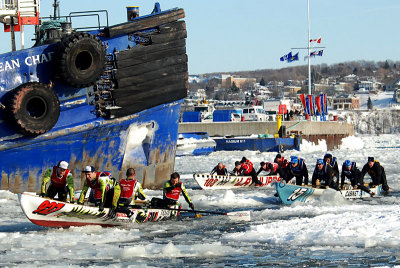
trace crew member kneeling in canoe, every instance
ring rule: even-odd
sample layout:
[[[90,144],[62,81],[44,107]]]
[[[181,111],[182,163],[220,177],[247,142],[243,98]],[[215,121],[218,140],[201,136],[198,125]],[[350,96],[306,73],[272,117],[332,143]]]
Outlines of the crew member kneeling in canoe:
[[[136,173],[134,168],[128,168],[126,172],[126,177],[128,178],[121,179],[119,183],[115,185],[114,190],[114,194],[112,208],[108,215],[110,218],[114,218],[117,212],[125,213],[129,218],[133,215],[133,212],[128,208],[132,202],[132,206],[135,206],[135,199],[138,198],[142,200],[146,200],[146,196],[143,190],[142,186],[135,178]]]
[[[156,198],[152,198],[151,202],[151,206],[157,208],[169,208],[178,210],[181,208],[181,204],[178,201],[181,193],[182,193],[186,201],[191,209],[194,210],[194,205],[191,200],[187,192],[185,187],[181,181],[180,183],[180,177],[179,173],[175,172],[171,174],[170,179],[164,183],[163,190],[163,199]],[[178,215],[178,213],[172,213],[173,216]]]
[[[300,185],[300,187],[303,183],[303,178],[304,180],[304,185],[308,185],[309,176],[308,174],[308,170],[305,163],[304,159],[296,156],[292,156],[291,159],[290,163],[286,168],[285,177],[284,178],[286,182],[288,182],[293,179],[294,176],[296,179],[296,185]]]
[[[240,162],[236,161],[235,163],[235,167],[233,171],[233,174],[237,175],[246,176],[251,176],[252,178],[252,183],[255,183],[255,187],[256,186],[262,185],[262,182],[258,180],[256,171],[255,171],[253,167],[253,163],[244,157],[243,157]]]
[[[219,163],[218,164],[218,165],[214,167],[210,174],[213,175],[215,172],[218,175],[227,175],[228,173],[226,168],[225,165],[224,166],[221,162]]]
[[[114,195],[114,191],[115,179],[111,178],[110,172],[97,172],[93,166],[86,166],[82,172],[85,173],[86,178],[77,204],[83,204],[85,196],[90,187],[92,191],[89,197],[89,202],[94,203],[95,206],[99,206],[99,211],[103,211],[104,207],[108,207],[111,208],[112,204],[112,200]]]
[[[327,152],[324,156],[324,164],[329,164],[332,168],[332,179],[335,181],[336,178],[336,184],[339,184],[339,170],[337,161],[336,157],[333,157],[332,154],[328,153]]]
[[[270,176],[279,174],[280,178],[284,178],[284,176],[281,168],[280,167],[277,163],[269,162],[261,162],[260,165],[260,169],[256,172],[257,176],[262,172],[268,172],[267,176]]]
[[[361,176],[363,180],[366,173],[367,173],[371,176],[372,182],[370,183],[370,187],[373,187],[382,184],[382,188],[385,192],[386,194],[389,190],[389,187],[387,183],[385,171],[383,167],[381,166],[380,162],[374,159],[374,157],[368,157],[368,161],[364,166],[361,172]]]
[[[333,173],[332,168],[330,165],[324,164],[324,160],[322,159],[318,159],[313,173],[312,180],[312,186],[314,187],[321,186],[325,186],[325,188],[332,188],[336,190],[339,190],[338,185],[333,181],[332,174]]]
[[[363,180],[362,179],[360,170],[356,167],[356,162],[351,162],[350,160],[346,160],[343,164],[342,166],[341,181],[341,189],[344,189],[344,186],[345,178],[349,178],[351,185],[354,189],[359,189],[368,193],[371,195],[374,195],[374,193],[370,191],[370,189],[364,186]]]
[[[74,181],[73,177],[68,168],[68,162],[64,161],[60,161],[57,165],[49,169],[45,172],[41,186],[41,192],[40,196],[45,197],[54,198],[57,193],[58,195],[58,199],[65,202],[67,199],[68,192],[70,197],[70,202],[73,203],[75,199],[74,198]],[[46,185],[50,180],[50,184],[46,192]]]

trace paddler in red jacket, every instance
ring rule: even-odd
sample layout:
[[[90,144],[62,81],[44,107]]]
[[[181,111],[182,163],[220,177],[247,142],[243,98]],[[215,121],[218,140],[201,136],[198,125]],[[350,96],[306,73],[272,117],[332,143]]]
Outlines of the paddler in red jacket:
[[[178,201],[181,193],[182,193],[186,201],[189,205],[190,208],[194,210],[194,206],[187,192],[185,187],[182,182],[179,181],[180,177],[179,173],[175,172],[171,174],[170,180],[169,180],[164,183],[163,192],[163,199],[165,204],[170,206],[172,205],[176,205],[180,206],[179,202]]]
[[[227,175],[228,173],[226,168],[225,165],[224,166],[221,162],[216,166],[215,166],[213,170],[212,170],[210,174],[212,175],[212,174],[216,173],[218,175]]]
[[[133,213],[129,208],[130,204],[135,205],[135,199],[138,198],[145,201],[146,197],[141,184],[135,179],[136,173],[134,168],[128,168],[126,172],[126,178],[121,179],[119,183],[115,186],[114,191],[113,203],[112,205],[113,213],[109,213],[109,216],[112,217],[114,212],[120,212],[124,213],[129,217],[131,217]]]
[[[244,156],[240,162],[241,166],[240,167],[239,172],[241,175],[250,176],[252,177],[252,183],[255,183],[256,186],[261,185],[262,185],[262,182],[258,180],[256,172],[254,168],[253,167],[253,163],[246,158]]]
[[[91,187],[93,195],[91,194],[89,198],[89,202],[93,203],[97,206],[99,206],[99,210],[103,211],[104,207],[111,207],[114,194],[114,187],[115,181],[111,176],[110,172],[97,172],[93,166],[86,166],[82,172],[85,173],[86,178],[78,202],[79,204],[83,204],[86,193]]]
[[[73,203],[74,201],[74,181],[73,177],[68,168],[68,162],[64,161],[60,161],[57,165],[46,171],[43,177],[43,181],[41,185],[41,192],[40,196],[45,197],[54,198],[57,193],[58,195],[58,199],[65,202],[69,193],[70,198],[70,202]],[[50,180],[50,184],[46,192],[46,185]]]

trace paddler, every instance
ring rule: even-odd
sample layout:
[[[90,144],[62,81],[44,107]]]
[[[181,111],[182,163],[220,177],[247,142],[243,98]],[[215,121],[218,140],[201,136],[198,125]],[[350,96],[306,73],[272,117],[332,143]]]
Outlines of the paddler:
[[[300,187],[303,183],[303,178],[304,180],[304,185],[308,185],[309,176],[308,174],[308,170],[305,163],[305,160],[296,156],[292,156],[291,159],[290,164],[286,167],[285,172],[286,176],[285,181],[288,182],[293,179],[294,176],[296,179],[296,185],[300,185]]]
[[[328,153],[327,152],[324,156],[323,161],[324,159],[324,164],[329,164],[332,168],[332,177],[333,181],[336,181],[336,184],[339,184],[339,170],[337,161],[336,157],[333,157],[332,154]]]
[[[214,167],[210,174],[213,175],[215,172],[218,175],[227,175],[228,173],[228,172],[225,166],[222,162],[219,162],[217,166]]]
[[[104,207],[111,207],[114,194],[114,189],[115,179],[111,178],[111,172],[96,172],[96,169],[92,166],[86,166],[82,172],[84,173],[86,178],[77,204],[83,204],[86,193],[90,187],[92,189],[92,193],[89,198],[89,202],[94,203],[95,206],[99,206],[99,211],[103,211]]]
[[[114,217],[116,212],[120,212],[124,213],[129,217],[131,217],[133,213],[129,208],[130,205],[135,206],[135,199],[140,198],[138,199],[145,200],[146,196],[144,192],[141,184],[135,179],[136,173],[135,168],[128,168],[126,172],[126,178],[121,179],[119,183],[118,182],[114,188],[114,195],[113,199],[112,210],[109,214],[109,217]]]
[[[374,157],[368,157],[368,161],[364,166],[361,172],[361,176],[363,180],[367,172],[370,176],[372,180],[371,184],[370,182],[370,187],[373,187],[382,184],[382,188],[386,193],[389,191],[389,187],[387,183],[385,171],[383,167],[381,166],[380,162],[374,159]]]
[[[178,202],[181,192],[183,196],[191,209],[194,210],[194,205],[191,200],[187,192],[185,187],[181,181],[180,183],[180,177],[179,173],[175,172],[173,173],[172,173],[169,180],[164,183],[163,190],[163,200],[165,205],[168,206],[176,206],[180,207],[180,203]]]
[[[333,171],[331,166],[325,164],[323,159],[318,159],[316,163],[316,166],[313,173],[312,180],[312,185],[313,187],[322,186],[326,188],[332,188],[336,190],[339,190],[338,186],[333,180],[332,175]]]
[[[342,166],[341,181],[341,189],[345,189],[344,188],[345,177],[349,179],[353,189],[359,189],[368,193],[371,195],[374,195],[374,193],[370,191],[369,187],[365,187],[362,179],[360,170],[356,167],[356,162],[352,162],[349,160],[345,160],[345,161]]]
[[[253,167],[253,163],[246,158],[247,157],[242,157],[241,161],[240,162],[240,168],[237,164],[236,166],[237,162],[235,162],[235,167],[234,171],[240,175],[249,176],[253,177],[252,178],[252,183],[254,183],[256,187],[257,186],[262,185],[262,182],[258,180],[256,172]]]
[[[279,166],[277,163],[265,162],[260,162],[260,169],[256,172],[257,176],[263,171],[268,173],[267,176],[276,175],[279,173],[277,172],[281,173],[280,170]]]
[[[41,191],[40,196],[45,197],[54,198],[57,193],[58,195],[58,199],[65,202],[69,193],[71,203],[74,203],[75,199],[74,198],[74,179],[68,168],[69,164],[65,161],[60,161],[57,165],[52,167],[45,172],[41,186]],[[46,185],[50,180],[50,184],[46,192]]]

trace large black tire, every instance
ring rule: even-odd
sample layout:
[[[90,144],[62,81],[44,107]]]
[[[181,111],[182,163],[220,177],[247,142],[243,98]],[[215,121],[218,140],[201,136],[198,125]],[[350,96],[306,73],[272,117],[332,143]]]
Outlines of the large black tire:
[[[86,33],[74,33],[67,37],[66,37],[59,43],[55,53],[56,60],[54,61],[57,72],[55,73],[56,77],[60,79],[67,84],[76,88],[87,87],[94,84],[100,77],[103,73],[106,59],[106,52],[104,46],[100,40],[94,36]]]
[[[17,131],[25,135],[34,136],[45,133],[51,129],[55,125],[58,120],[60,112],[60,104],[57,96],[53,90],[48,86],[38,82],[34,82],[30,83],[24,84],[10,92],[9,101],[7,107],[7,120],[13,124]]]

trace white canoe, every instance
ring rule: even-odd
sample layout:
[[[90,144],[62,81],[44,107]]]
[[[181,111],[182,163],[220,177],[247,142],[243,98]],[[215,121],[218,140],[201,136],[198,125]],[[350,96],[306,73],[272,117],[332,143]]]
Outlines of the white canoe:
[[[293,184],[289,184],[282,182],[276,184],[276,189],[279,197],[284,204],[291,204],[295,202],[301,202],[305,203],[315,199],[316,198],[321,196],[327,189],[323,188],[316,188],[309,186],[300,186]],[[359,189],[351,189],[351,187],[346,187],[346,189],[340,191],[343,197],[347,199],[358,199],[372,196],[370,194]],[[375,195],[373,196],[380,196],[382,187],[383,186],[379,185],[375,187],[370,189]]]
[[[270,186],[274,182],[280,182],[281,178],[277,175],[269,176],[258,176],[258,179],[263,183],[259,186],[252,185],[252,180],[251,176],[225,176],[221,175],[199,174],[194,174],[194,179],[202,189],[236,189],[254,187],[261,187]]]
[[[31,193],[23,193],[19,195],[19,200],[23,211],[28,219],[35,224],[48,227],[64,227],[89,225],[114,226],[129,226],[135,223],[154,222],[166,219],[170,219],[172,217],[173,211],[165,209],[130,209],[134,213],[129,219],[125,213],[118,213],[115,218],[108,217],[109,209],[107,208],[100,212],[98,207],[74,204],[59,201],[47,198],[43,198]]]

